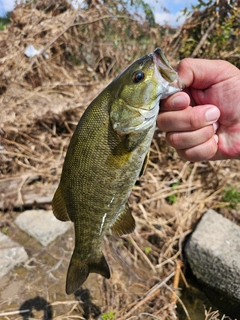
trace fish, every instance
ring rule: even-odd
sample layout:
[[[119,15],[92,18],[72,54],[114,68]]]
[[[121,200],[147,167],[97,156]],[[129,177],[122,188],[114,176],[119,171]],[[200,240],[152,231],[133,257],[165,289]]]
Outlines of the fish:
[[[97,273],[108,279],[110,278],[110,270],[107,262],[102,252],[102,240],[108,229],[117,236],[134,232],[135,224],[128,201],[131,192],[137,179],[143,174],[147,164],[150,146],[156,125],[156,121],[159,111],[159,100],[183,89],[183,84],[177,73],[171,66],[160,48],[156,48],[153,52],[138,59],[131,64],[110,83],[89,105],[82,116],[70,141],[64,162],[60,182],[52,200],[53,212],[57,219],[64,221],[70,220],[74,223],[75,245],[68,269],[66,281],[66,293],[70,294],[76,292],[86,280],[90,273]]]

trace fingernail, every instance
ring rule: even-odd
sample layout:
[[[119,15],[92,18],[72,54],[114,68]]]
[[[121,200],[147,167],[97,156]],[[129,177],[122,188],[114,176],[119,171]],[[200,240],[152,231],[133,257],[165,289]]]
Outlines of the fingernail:
[[[219,138],[217,137],[219,136],[215,134],[213,137],[215,140],[218,145]]]
[[[218,108],[216,107],[211,107],[213,108],[208,109],[205,114],[205,117],[208,122],[210,122],[218,120],[219,116],[220,116],[220,112]]]
[[[214,122],[213,124],[214,132],[216,132],[219,126],[219,123],[218,122]]]
[[[177,95],[173,97],[171,103],[173,108],[180,108],[184,107],[189,104],[187,97],[184,95]]]

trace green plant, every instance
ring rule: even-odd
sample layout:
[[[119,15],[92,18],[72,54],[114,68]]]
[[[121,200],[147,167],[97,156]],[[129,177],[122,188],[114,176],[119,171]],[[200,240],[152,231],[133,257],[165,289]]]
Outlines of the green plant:
[[[166,200],[171,204],[178,202],[177,201],[177,194],[173,193],[175,194],[169,194],[171,195],[167,196]],[[174,190],[178,189],[177,188],[181,183],[180,179],[179,181],[176,181],[178,182],[172,184],[171,188]]]
[[[131,238],[128,238],[127,240],[130,245],[132,245],[132,243],[133,243]]]
[[[222,200],[223,202],[227,202],[229,207],[235,209],[237,208],[238,203],[240,203],[240,193],[235,187],[227,186],[224,190],[223,197],[222,195]]]
[[[124,243],[121,239],[119,242],[119,246],[122,247],[124,246]]]
[[[172,51],[179,49],[179,59],[183,59],[185,57],[189,57],[213,59],[224,59],[234,64],[239,68],[239,55],[240,51],[239,46],[240,37],[239,26],[239,12],[240,14],[239,0],[217,0],[219,1],[209,0],[208,1],[198,0],[196,4],[191,6],[191,9],[185,8],[182,12],[187,19],[181,28],[181,32],[177,38],[176,36],[171,44]]]
[[[6,235],[8,232],[8,227],[4,227],[6,228],[3,228],[2,232]]]
[[[103,313],[101,317],[102,320],[114,320],[115,318],[114,312],[112,311],[111,311],[107,313]]]
[[[145,246],[145,253],[148,254],[152,251],[152,248],[147,246],[146,248]]]
[[[148,22],[151,27],[155,27],[155,20],[153,11],[150,5],[145,2],[146,1],[141,0],[137,0],[133,1],[131,0],[130,3],[131,5],[136,7],[137,8],[141,10],[142,9],[145,15],[145,18],[147,22]]]
[[[9,16],[7,14],[7,17],[0,17],[0,30],[4,30],[5,29],[5,25],[6,27],[10,22]]]
[[[175,194],[171,194],[173,195],[170,195],[167,197],[167,201],[171,203],[172,204],[177,202],[177,196]]]

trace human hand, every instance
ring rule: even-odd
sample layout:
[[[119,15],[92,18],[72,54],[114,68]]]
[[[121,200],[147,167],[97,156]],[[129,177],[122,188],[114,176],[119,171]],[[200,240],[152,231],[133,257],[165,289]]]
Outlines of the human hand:
[[[174,147],[182,158],[191,161],[214,160],[225,159],[240,158],[240,70],[228,62],[220,60],[210,60],[186,58],[180,62],[178,70],[179,76],[186,87],[185,92],[179,92],[161,101],[160,113],[157,120],[157,124],[160,129],[166,132],[166,139],[170,145]]]

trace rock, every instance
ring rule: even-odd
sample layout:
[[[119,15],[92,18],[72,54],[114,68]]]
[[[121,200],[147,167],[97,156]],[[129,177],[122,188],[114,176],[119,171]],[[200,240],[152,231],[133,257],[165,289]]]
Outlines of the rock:
[[[216,212],[212,210],[208,210],[203,216],[196,228],[188,240],[185,247],[185,252],[189,263],[193,273],[200,281],[236,300],[240,302],[240,227]]]
[[[65,233],[71,228],[72,224],[70,221],[66,222],[63,222],[56,219],[51,210],[50,211],[42,210],[27,210],[22,213],[16,218],[15,222],[18,227],[36,239],[41,245],[46,246],[53,241],[59,236]]]
[[[16,266],[24,262],[28,259],[28,256],[24,248],[20,245],[12,240],[7,236],[4,234],[0,232],[0,267],[1,265],[0,272],[0,278],[4,276],[5,275]]]

